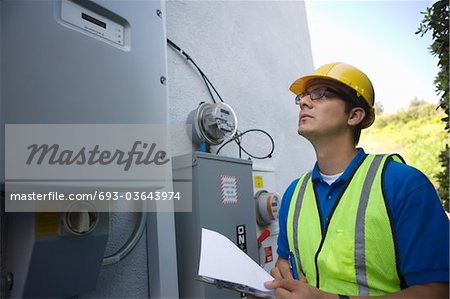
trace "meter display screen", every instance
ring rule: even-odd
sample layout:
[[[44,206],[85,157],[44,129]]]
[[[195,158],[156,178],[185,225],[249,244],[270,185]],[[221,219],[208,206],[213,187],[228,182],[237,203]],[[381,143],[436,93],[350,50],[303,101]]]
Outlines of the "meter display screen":
[[[99,20],[84,13],[82,13],[82,19],[86,20],[101,27],[106,29],[106,23]]]

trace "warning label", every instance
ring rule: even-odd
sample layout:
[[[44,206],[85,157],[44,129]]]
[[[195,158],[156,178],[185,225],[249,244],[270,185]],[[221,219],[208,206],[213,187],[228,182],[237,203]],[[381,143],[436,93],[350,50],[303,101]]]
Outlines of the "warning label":
[[[265,263],[269,263],[273,261],[273,257],[272,246],[267,246],[269,247],[264,247],[265,257]]]
[[[236,176],[221,175],[221,189],[222,203],[225,204],[234,204],[238,202],[237,180]]]

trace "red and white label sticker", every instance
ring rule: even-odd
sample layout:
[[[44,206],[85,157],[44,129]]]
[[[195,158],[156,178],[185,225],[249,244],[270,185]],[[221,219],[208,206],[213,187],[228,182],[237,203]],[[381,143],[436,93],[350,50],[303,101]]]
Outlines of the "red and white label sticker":
[[[235,204],[239,201],[238,200],[237,179],[236,176],[221,175],[221,189],[222,203],[225,204]]]
[[[269,247],[264,247],[265,257],[265,263],[269,263],[273,261],[273,259],[272,246],[267,246]]]

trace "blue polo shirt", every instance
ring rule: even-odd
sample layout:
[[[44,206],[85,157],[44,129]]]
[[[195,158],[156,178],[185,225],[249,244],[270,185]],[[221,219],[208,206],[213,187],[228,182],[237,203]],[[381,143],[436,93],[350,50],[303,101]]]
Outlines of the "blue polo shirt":
[[[398,244],[400,271],[406,282],[407,286],[436,282],[449,282],[449,220],[442,206],[434,187],[425,175],[415,168],[392,160],[386,167],[383,184],[387,205],[394,223],[394,231]],[[360,164],[366,155],[363,149],[359,149],[357,154],[340,177],[330,186],[323,180],[316,162],[312,174],[313,185],[317,195],[323,229],[334,204],[341,193],[352,174]],[[280,257],[288,259],[289,251],[286,229],[286,225],[289,207],[298,179],[295,179],[284,193],[279,213],[279,223],[280,227],[277,252]]]

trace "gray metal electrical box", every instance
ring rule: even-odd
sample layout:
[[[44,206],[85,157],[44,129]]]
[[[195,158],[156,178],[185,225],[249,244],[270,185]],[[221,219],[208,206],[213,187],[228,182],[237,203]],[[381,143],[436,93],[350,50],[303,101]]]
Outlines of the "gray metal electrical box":
[[[167,74],[166,41],[161,1],[57,0],[0,0],[0,93],[1,131],[0,162],[1,184],[5,181],[4,137],[6,124],[167,124]],[[2,225],[0,235],[2,244],[0,258],[1,279],[8,273],[8,281],[14,281],[4,289],[0,283],[0,297],[69,297],[92,290],[96,285],[108,237],[109,219],[107,213],[100,216],[100,223],[93,232],[85,236],[62,236],[58,232],[58,215],[54,214],[44,216],[37,213],[7,213],[8,219],[6,226]],[[156,241],[149,249],[149,281],[136,281],[136,285],[142,284],[154,297],[177,297],[177,287],[173,280],[176,273],[174,239],[174,224],[163,222],[169,215],[153,213],[149,215],[148,238]],[[0,224],[5,224],[5,211],[0,216]],[[164,226],[164,237],[158,232],[163,229],[159,226]],[[163,260],[168,262],[159,267]]]
[[[256,235],[256,221],[252,182],[252,161],[237,159],[199,152],[195,152],[192,156],[192,168],[188,168],[178,161],[187,161],[185,156],[173,159],[173,175],[175,187],[177,180],[185,180],[185,174],[192,169],[192,212],[175,213],[179,288],[181,298],[241,298],[241,293],[218,288],[195,280],[198,274],[201,234],[201,227],[217,231],[226,236],[249,255],[254,261],[259,262]]]

